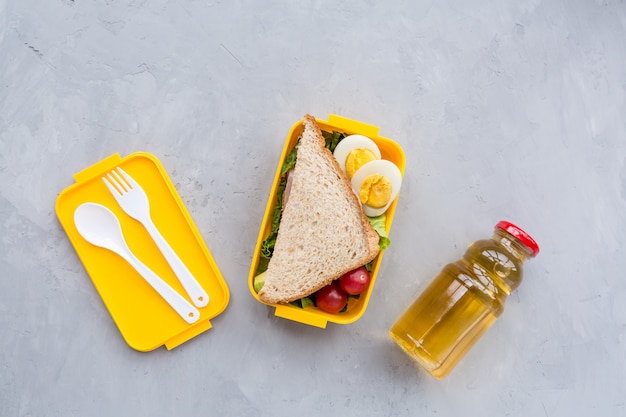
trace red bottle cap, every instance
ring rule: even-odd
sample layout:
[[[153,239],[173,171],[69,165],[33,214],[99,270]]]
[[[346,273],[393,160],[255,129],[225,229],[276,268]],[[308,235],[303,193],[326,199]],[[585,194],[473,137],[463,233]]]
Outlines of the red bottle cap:
[[[537,255],[540,249],[536,241],[527,233],[522,229],[515,225],[507,221],[500,221],[495,227],[501,229],[515,237],[518,240],[531,251],[533,257]]]

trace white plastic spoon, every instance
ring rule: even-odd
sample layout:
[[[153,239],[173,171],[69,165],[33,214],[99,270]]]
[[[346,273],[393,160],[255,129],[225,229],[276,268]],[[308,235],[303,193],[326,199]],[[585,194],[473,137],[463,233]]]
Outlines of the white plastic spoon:
[[[129,263],[186,322],[191,324],[197,321],[201,315],[197,309],[138,259],[130,250],[124,238],[120,224],[114,213],[104,206],[96,203],[84,203],[77,208],[74,213],[74,222],[80,235],[91,244],[107,249],[117,254]]]

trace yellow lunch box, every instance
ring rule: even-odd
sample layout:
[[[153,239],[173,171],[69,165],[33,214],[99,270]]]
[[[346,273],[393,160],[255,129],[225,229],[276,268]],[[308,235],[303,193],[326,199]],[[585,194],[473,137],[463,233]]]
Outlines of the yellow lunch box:
[[[275,308],[275,315],[284,318],[316,327],[325,328],[328,322],[340,324],[349,324],[359,319],[365,311],[373,290],[376,278],[384,252],[382,249],[372,263],[371,276],[371,281],[368,289],[357,298],[349,298],[348,305],[346,311],[334,314],[325,312],[314,306],[302,308],[292,304],[268,304]],[[331,114],[327,120],[315,119],[322,131],[331,132],[335,131],[345,133],[349,135],[356,134],[366,136],[373,140],[381,151],[381,157],[394,163],[404,176],[406,162],[404,152],[400,146],[392,140],[379,135],[379,128],[357,121]],[[280,157],[261,226],[252,260],[248,281],[249,288],[252,296],[265,305],[254,289],[254,278],[257,274],[260,258],[261,245],[270,233],[272,224],[272,215],[276,203],[278,186],[280,182],[280,171],[287,156],[303,132],[302,119],[294,124],[289,132]],[[395,212],[398,196],[397,196],[386,212],[386,229],[389,233]]]

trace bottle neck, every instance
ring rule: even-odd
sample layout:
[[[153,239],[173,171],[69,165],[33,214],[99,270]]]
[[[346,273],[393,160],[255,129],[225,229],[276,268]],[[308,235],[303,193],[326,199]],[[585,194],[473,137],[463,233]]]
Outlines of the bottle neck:
[[[497,228],[492,236],[492,239],[504,247],[514,256],[520,261],[523,262],[533,257],[532,251],[512,235],[501,229]]]
[[[474,242],[465,253],[464,258],[476,279],[484,285],[484,291],[490,293],[497,298],[507,296],[519,286],[523,278],[523,263],[532,256],[532,251],[510,234],[501,229],[496,228],[491,238]]]

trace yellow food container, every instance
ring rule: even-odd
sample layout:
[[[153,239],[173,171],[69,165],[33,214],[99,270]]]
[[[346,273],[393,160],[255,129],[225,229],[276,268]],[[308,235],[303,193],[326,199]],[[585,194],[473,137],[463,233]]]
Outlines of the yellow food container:
[[[165,345],[167,349],[171,349],[211,328],[210,319],[221,313],[227,306],[229,299],[229,290],[219,270],[178,193],[158,159],[147,153],[134,153],[122,159],[119,154],[114,154],[74,175],[75,183],[61,192],[56,201],[57,216],[109,312],[128,345],[139,351],[149,351]],[[103,205],[112,211],[118,219],[129,247],[142,262],[188,301],[188,296],[161,252],[142,224],[132,218],[123,211],[101,178],[118,165],[144,189],[149,199],[151,216],[156,227],[209,296],[210,302],[199,310],[200,318],[190,325],[180,317],[137,272],[132,266],[116,254],[106,249],[92,245],[80,235],[74,223],[74,212],[82,203],[91,202]]]
[[[372,263],[371,282],[368,289],[357,298],[349,297],[346,311],[333,314],[325,312],[313,306],[303,308],[290,304],[267,304],[275,307],[275,315],[284,318],[317,327],[325,328],[328,322],[340,324],[349,324],[359,319],[365,311],[374,287],[376,278],[384,252],[382,249]],[[379,128],[367,124],[330,114],[327,121],[316,119],[321,130],[329,132],[338,131],[349,135],[354,134],[364,135],[373,140],[380,149],[382,158],[390,161],[396,164],[403,176],[406,162],[402,148],[392,140],[379,135]],[[261,255],[260,251],[263,242],[270,233],[272,224],[272,215],[276,203],[278,186],[280,181],[280,171],[287,156],[303,132],[302,120],[299,120],[289,131],[278,165],[270,193],[252,260],[249,276],[249,288],[253,296],[260,302],[266,304],[259,297],[253,286]],[[395,212],[398,196],[387,210],[386,229],[389,233]]]

